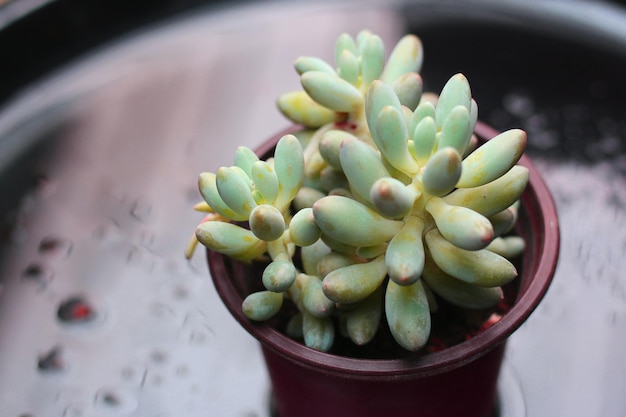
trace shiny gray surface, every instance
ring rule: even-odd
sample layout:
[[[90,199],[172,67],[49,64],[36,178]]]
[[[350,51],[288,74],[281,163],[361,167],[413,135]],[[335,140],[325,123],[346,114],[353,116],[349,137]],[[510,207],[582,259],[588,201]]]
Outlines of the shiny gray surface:
[[[200,198],[195,188],[196,174],[230,163],[236,145],[254,146],[287,125],[274,106],[274,99],[284,91],[300,88],[291,64],[298,55],[332,56],[329,47],[341,31],[355,33],[365,26],[381,34],[389,46],[407,29],[402,14],[384,7],[291,6],[264,5],[209,12],[124,39],[32,87],[0,114],[0,164],[4,202],[14,206],[3,220],[12,230],[2,241],[0,264],[0,415],[9,417],[186,416],[268,417],[269,385],[257,345],[230,317],[215,294],[201,250],[189,264],[181,254],[200,216],[190,208]],[[617,159],[590,164],[554,159],[535,151],[536,161],[554,192],[562,224],[562,256],[552,288],[535,314],[510,340],[501,387],[502,417],[581,416],[624,417],[626,408],[621,392],[626,384],[626,289],[622,272],[625,268],[626,182]],[[59,305],[72,296],[82,296],[96,311],[95,319],[86,323],[61,323],[56,316]],[[512,92],[502,99],[504,111],[527,123],[533,123],[533,97]],[[626,133],[621,120],[612,120],[618,127],[607,144],[623,152]],[[58,351],[56,369],[38,369],[38,359]],[[537,135],[547,135],[551,129],[535,125]],[[7,187],[12,183],[26,184],[17,191]],[[57,245],[42,244],[51,238]],[[11,163],[24,158],[16,168]]]

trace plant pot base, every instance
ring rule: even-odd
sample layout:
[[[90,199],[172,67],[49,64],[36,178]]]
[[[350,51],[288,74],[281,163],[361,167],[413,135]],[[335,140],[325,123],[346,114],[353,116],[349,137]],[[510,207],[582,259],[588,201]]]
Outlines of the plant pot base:
[[[489,417],[526,417],[526,408],[525,401],[522,390],[521,384],[515,372],[508,361],[504,359],[501,367],[497,385],[497,390],[496,399],[494,403],[493,410]],[[277,411],[273,395],[270,391],[269,400],[269,417],[281,417]]]
[[[330,369],[308,365],[287,358],[281,353],[262,345],[263,354],[272,381],[278,416],[283,417],[319,417],[321,408],[328,417],[353,415],[363,417],[380,417],[384,416],[405,417],[454,417],[462,415],[466,417],[490,417],[496,397],[496,386],[506,344],[500,343],[481,355],[459,366],[455,366],[429,373],[403,375],[398,373],[387,373],[377,374],[376,369],[382,362],[374,359],[367,361],[374,371],[369,375],[334,372]],[[397,360],[398,364],[410,367],[411,360]],[[417,359],[415,363],[425,360],[429,356]]]

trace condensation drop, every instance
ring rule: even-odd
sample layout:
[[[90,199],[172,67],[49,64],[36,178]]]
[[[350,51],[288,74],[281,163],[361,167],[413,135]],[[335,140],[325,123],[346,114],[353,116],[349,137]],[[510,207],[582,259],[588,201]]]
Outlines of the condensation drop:
[[[208,321],[206,314],[199,310],[195,310],[185,315],[184,322],[183,321],[184,326],[188,326],[205,325]]]
[[[62,371],[66,368],[66,364],[62,356],[62,350],[60,346],[55,346],[47,352],[39,356],[37,362],[37,370],[44,372],[58,372]]]
[[[138,264],[142,261],[143,255],[140,249],[136,247],[132,247],[129,251],[127,255],[127,262],[130,264]]]
[[[164,352],[160,350],[154,350],[150,355],[151,361],[157,364],[161,364],[166,362],[168,357],[167,353]]]
[[[190,372],[190,370],[187,366],[183,365],[181,365],[177,367],[175,373],[177,377],[179,377],[183,378],[188,376]]]
[[[143,230],[140,234],[140,243],[145,246],[149,247],[153,245],[156,239],[156,235],[154,231],[150,230]]]
[[[132,380],[135,375],[135,371],[131,368],[125,368],[121,370],[121,375],[124,380]]]
[[[180,276],[175,279],[167,281],[162,285],[161,290],[164,296],[169,298],[173,301],[183,303],[189,301],[197,295],[201,293],[203,285],[207,283],[193,277],[189,278]],[[204,321],[206,321],[205,317]]]
[[[160,319],[176,319],[176,314],[172,308],[164,304],[160,303],[155,303],[150,306],[150,310],[152,315]]]
[[[529,137],[529,144],[536,149],[541,150],[547,150],[555,148],[559,145],[560,141],[560,137],[558,132],[554,130],[544,130],[535,133]]]
[[[157,265],[157,261],[153,253],[143,248],[136,246],[132,246],[129,250],[127,255],[126,260],[129,265],[138,266],[144,269],[149,272],[153,272]]]
[[[113,388],[107,388],[103,388],[98,391],[95,398],[95,405],[99,410],[118,413],[128,413],[134,411],[138,405],[137,399],[128,392]]]
[[[97,315],[96,311],[92,305],[82,296],[73,296],[60,303],[57,312],[57,318],[64,323],[75,323],[88,322],[94,320]]]
[[[185,286],[183,284],[179,284],[179,285],[174,286],[172,293],[173,293],[174,298],[181,300],[183,299],[187,299],[189,296],[189,289]]]
[[[142,199],[137,199],[133,204],[131,210],[131,215],[136,219],[142,221],[146,221],[149,217],[152,211],[152,205],[146,201]]]
[[[102,402],[107,405],[110,406],[119,406],[121,402],[119,398],[114,394],[109,392],[102,394]]]
[[[521,93],[508,93],[503,99],[503,104],[505,109],[510,113],[516,116],[521,117],[527,117],[531,115],[534,111],[534,105],[533,101],[531,97],[525,94]]]
[[[206,343],[209,338],[213,333],[212,329],[207,326],[197,329],[193,330],[190,335],[190,343],[194,345],[201,345]]]
[[[58,258],[68,258],[72,250],[72,243],[70,240],[57,237],[45,237],[40,243],[39,247],[39,251],[42,255],[47,256]]]
[[[72,404],[67,407],[64,411],[63,417],[86,417],[86,414],[82,405]]]
[[[115,240],[120,237],[120,228],[118,224],[114,222],[109,223],[101,224],[96,227],[93,232],[92,236],[98,241],[106,242],[107,241],[111,241]]]
[[[36,283],[44,287],[52,281],[54,274],[54,270],[50,266],[37,262],[35,262],[30,264],[23,270],[22,274],[22,278],[24,281]]]
[[[207,316],[202,312],[198,310],[190,312],[186,315],[183,324],[180,335],[182,339],[187,341],[193,345],[203,345],[216,335],[213,330],[207,323]]]

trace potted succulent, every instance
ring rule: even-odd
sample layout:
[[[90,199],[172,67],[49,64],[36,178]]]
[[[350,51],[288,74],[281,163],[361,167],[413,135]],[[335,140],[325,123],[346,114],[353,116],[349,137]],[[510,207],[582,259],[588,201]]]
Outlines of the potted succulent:
[[[195,208],[208,213],[198,226],[186,254],[190,257],[198,241],[207,247],[212,278],[227,307],[246,329],[260,341],[270,374],[278,416],[489,416],[493,408],[496,382],[507,336],[525,320],[544,294],[554,271],[558,250],[558,224],[550,194],[525,155],[526,134],[517,128],[498,134],[478,121],[478,108],[463,74],[452,75],[439,94],[425,93],[419,72],[423,57],[421,41],[414,34],[401,38],[386,60],[382,38],[364,30],[355,38],[343,33],[335,43],[335,67],[318,58],[302,57],[294,62],[304,90],[285,94],[278,99],[278,109],[297,126],[268,141],[256,151],[239,146],[232,165],[199,175],[199,188],[204,201]]]

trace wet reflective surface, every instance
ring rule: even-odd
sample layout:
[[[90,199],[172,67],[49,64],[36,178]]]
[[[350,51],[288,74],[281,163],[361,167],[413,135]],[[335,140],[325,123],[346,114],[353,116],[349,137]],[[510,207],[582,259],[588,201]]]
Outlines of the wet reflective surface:
[[[117,41],[26,90],[0,113],[0,413],[9,417],[159,416],[269,416],[269,386],[257,344],[230,317],[214,292],[201,251],[189,263],[182,258],[186,243],[201,216],[190,209],[200,198],[195,186],[197,173],[229,163],[236,145],[254,146],[287,125],[273,105],[279,93],[300,88],[291,64],[299,54],[330,57],[328,47],[342,30],[354,33],[365,26],[380,33],[389,46],[409,29],[423,38],[427,54],[424,75],[435,90],[455,71],[466,71],[484,119],[499,128],[520,127],[529,130],[530,152],[552,190],[559,210],[562,238],[561,258],[553,286],[535,314],[510,340],[501,387],[501,416],[589,416],[622,417],[626,410],[621,391],[626,384],[626,282],[621,272],[626,268],[626,106],[623,101],[626,54],[605,41],[601,47],[574,39],[572,32],[541,29],[544,17],[531,14],[511,29],[509,14],[498,9],[482,17],[462,16],[443,7],[434,11],[432,20],[416,12],[414,6],[390,7],[273,6],[266,5],[200,13]],[[433,23],[454,27],[466,42],[479,40],[482,46],[465,55],[458,52],[470,48]],[[508,55],[512,49],[524,55],[524,64],[512,65]],[[449,52],[454,47],[464,68],[454,68]],[[499,58],[488,61],[476,58],[488,53]],[[293,28],[309,27],[307,36]]]

